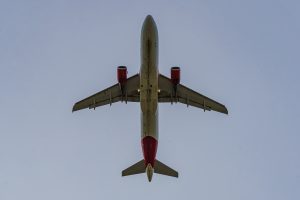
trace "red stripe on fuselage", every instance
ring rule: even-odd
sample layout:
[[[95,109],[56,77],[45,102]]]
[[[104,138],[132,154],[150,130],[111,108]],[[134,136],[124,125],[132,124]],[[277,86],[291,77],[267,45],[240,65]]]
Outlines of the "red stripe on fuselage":
[[[147,136],[142,139],[142,146],[145,163],[145,167],[146,166],[150,163],[152,167],[154,166],[155,156],[156,158],[157,147],[157,143],[158,143],[156,139],[150,136]]]

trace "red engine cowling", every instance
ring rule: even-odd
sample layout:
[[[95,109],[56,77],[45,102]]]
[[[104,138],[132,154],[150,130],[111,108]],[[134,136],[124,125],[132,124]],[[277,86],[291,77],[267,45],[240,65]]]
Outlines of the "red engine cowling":
[[[127,80],[127,67],[125,66],[119,66],[117,69],[117,77],[118,81],[121,86],[125,84]]]
[[[178,85],[180,82],[180,67],[172,67],[171,70],[171,80],[174,85]]]

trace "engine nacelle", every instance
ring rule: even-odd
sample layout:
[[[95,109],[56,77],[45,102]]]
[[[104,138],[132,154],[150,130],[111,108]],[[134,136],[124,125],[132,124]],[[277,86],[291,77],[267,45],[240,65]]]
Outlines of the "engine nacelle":
[[[179,84],[180,82],[180,67],[172,67],[171,70],[171,80],[172,82],[175,86]]]
[[[122,86],[126,83],[127,79],[127,67],[125,66],[119,66],[117,69],[117,75],[118,83]]]

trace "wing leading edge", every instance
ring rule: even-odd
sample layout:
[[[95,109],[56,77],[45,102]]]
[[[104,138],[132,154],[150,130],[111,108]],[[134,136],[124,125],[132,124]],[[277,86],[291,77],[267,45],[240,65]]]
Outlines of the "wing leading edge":
[[[140,82],[139,74],[137,74],[133,76],[129,78],[128,78],[124,86],[123,93],[119,84],[119,83],[116,84],[95,94],[88,97],[78,102],[74,105],[72,110],[73,112],[79,110],[87,108],[91,109],[95,109],[97,107],[105,105],[114,103],[119,101],[132,102],[139,102],[140,100],[138,90]]]
[[[208,110],[209,111],[213,110],[221,113],[228,114],[228,112],[227,108],[223,105],[201,94],[196,92],[189,88],[181,84],[179,84],[175,86],[169,78],[165,76],[160,74],[158,79],[160,92],[158,97],[158,101],[161,102],[169,102],[173,103],[179,102],[184,104],[200,108],[204,110]]]

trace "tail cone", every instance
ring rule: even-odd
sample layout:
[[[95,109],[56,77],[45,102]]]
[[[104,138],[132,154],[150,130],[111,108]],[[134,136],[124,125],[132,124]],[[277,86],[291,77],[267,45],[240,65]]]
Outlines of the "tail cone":
[[[146,171],[149,183],[150,182],[151,182],[154,170],[153,169],[153,168],[149,162],[146,168]]]

